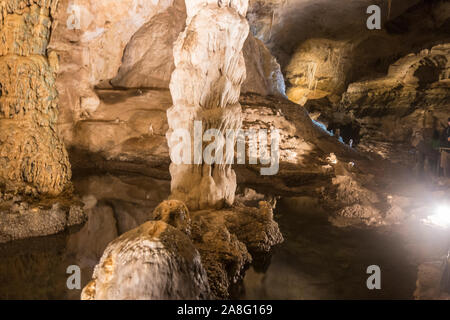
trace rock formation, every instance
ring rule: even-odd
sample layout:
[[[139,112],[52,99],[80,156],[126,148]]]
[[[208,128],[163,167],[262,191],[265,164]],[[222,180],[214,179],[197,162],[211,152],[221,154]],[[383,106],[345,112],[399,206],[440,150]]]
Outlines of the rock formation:
[[[352,120],[356,120],[361,128],[360,133],[362,143],[366,149],[378,149],[381,156],[393,159],[398,158],[398,144],[405,149],[415,146],[415,135],[425,133],[425,139],[431,139],[434,129],[441,130],[444,126],[448,115],[450,80],[450,43],[432,47],[431,50],[424,50],[416,54],[410,54],[400,59],[391,65],[386,76],[371,80],[358,82],[350,84],[341,102],[342,111],[352,116]],[[380,143],[386,145],[385,149],[378,147]]]
[[[399,59],[390,65],[386,75],[367,80],[351,83],[339,102],[333,103],[327,99],[309,101],[304,105],[312,114],[317,114],[320,121],[336,127],[353,128],[353,132],[347,132],[346,143],[351,136],[354,141],[358,141],[358,148],[372,153],[395,162],[412,162],[410,150],[417,147],[421,140],[427,141],[431,140],[434,130],[440,131],[445,127],[448,114],[450,80],[449,69],[450,54],[448,42],[430,48],[409,54]]]
[[[67,153],[55,130],[58,109],[55,82],[56,66],[47,54],[47,45],[49,41],[52,24],[52,15],[55,11],[58,1],[42,0],[3,0],[0,4],[0,90],[0,185],[8,191],[56,195],[60,193],[68,186],[71,176],[71,169]]]
[[[286,78],[289,83],[289,89],[287,93],[290,100],[302,105],[309,99],[319,99],[326,96],[335,100],[340,100],[340,96],[345,90],[347,82],[346,77],[349,71],[351,62],[350,58],[351,46],[345,42],[341,42],[324,39],[312,39],[304,42],[298,49],[292,57],[286,69]]]
[[[191,145],[194,145],[194,121],[202,121],[201,135],[209,129],[217,129],[224,136],[228,130],[234,130],[234,138],[241,126],[241,107],[239,103],[240,88],[245,78],[246,71],[242,48],[247,37],[249,28],[245,16],[248,1],[215,2],[187,1],[187,27],[180,35],[174,47],[175,69],[172,75],[170,86],[174,106],[167,111],[169,126],[167,138],[171,151],[179,142],[173,131],[183,129],[190,133]],[[184,201],[190,209],[219,208],[226,204],[231,205],[234,201],[236,186],[236,176],[230,164],[219,163],[209,164],[198,162],[193,153],[185,163],[172,163],[170,169],[172,180],[172,198]]]
[[[162,221],[150,221],[124,234],[109,244],[94,271],[93,279],[84,289],[82,293],[82,300],[132,300],[139,299],[148,300],[171,299],[200,299],[208,298],[209,288],[206,274],[202,266],[199,254],[187,236],[180,231]]]

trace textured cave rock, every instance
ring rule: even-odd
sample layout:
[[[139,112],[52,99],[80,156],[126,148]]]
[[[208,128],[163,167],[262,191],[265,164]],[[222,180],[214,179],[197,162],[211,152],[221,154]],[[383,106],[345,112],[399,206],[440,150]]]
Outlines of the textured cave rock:
[[[261,40],[254,37],[250,32],[249,34],[243,48],[245,62],[246,64],[246,78],[241,87],[241,93],[256,93],[262,95],[285,95],[285,84],[283,75],[281,71],[280,66]]]
[[[122,64],[116,77],[110,81],[114,87],[125,88],[168,88],[171,75],[175,67],[173,57],[173,43],[177,40],[179,33],[185,29],[186,13],[184,2],[179,0],[165,11],[153,17],[135,33],[125,48]],[[283,75],[276,60],[262,42],[249,33],[244,45],[243,49],[247,72],[247,76],[241,87],[241,92],[251,92],[263,95],[279,95],[285,92]]]
[[[124,234],[109,244],[94,271],[93,279],[82,291],[82,300],[132,300],[136,299],[145,300],[174,299],[205,299],[209,297],[209,287],[207,277],[201,263],[200,255],[186,235],[163,221],[150,221]]]
[[[194,211],[190,213],[192,224],[192,240],[195,246],[199,251],[202,259],[202,263],[207,273],[209,282],[214,298],[224,299],[229,298],[230,287],[242,278],[244,274],[244,268],[253,260],[252,256],[269,252],[272,247],[283,242],[283,237],[277,224],[273,219],[272,207],[267,202],[261,201],[258,208],[252,208],[239,204],[231,209]]]
[[[248,35],[248,24],[244,16],[247,9],[247,3],[234,2],[219,4],[212,3],[205,6],[201,3],[187,1],[187,27],[180,35],[174,46],[175,69],[172,75],[170,86],[173,105],[167,112],[169,127],[167,134],[169,149],[174,148],[179,142],[173,131],[183,129],[190,133],[191,145],[194,145],[194,121],[202,121],[202,134],[209,129],[217,129],[223,135],[229,130],[234,130],[234,138],[241,126],[241,107],[239,103],[240,87],[245,78],[246,72],[242,49],[244,42]],[[233,205],[236,187],[236,176],[230,164],[206,164],[194,165],[194,156],[192,153],[190,164],[178,164],[174,163],[170,164],[172,198],[184,201],[189,209],[220,208],[226,204]]]
[[[433,47],[429,50],[424,50],[416,54],[410,54],[400,59],[390,67],[387,76],[373,80],[352,83],[343,97],[341,104],[342,112],[353,115],[351,120],[356,120],[361,127],[360,131],[362,146],[368,150],[373,150],[384,158],[400,159],[397,146],[403,146],[403,150],[417,146],[417,138],[427,141],[431,139],[434,130],[442,130],[446,124],[450,102],[449,94],[450,88],[450,44],[444,44]],[[383,144],[385,148],[378,146]]]
[[[101,167],[110,168],[124,166],[129,162],[129,170],[134,172],[145,173],[162,178],[168,179],[169,153],[165,136],[168,129],[166,112],[172,103],[169,91],[138,89],[124,91],[106,89],[97,91],[100,98],[100,105],[90,118],[78,121],[75,126],[72,147],[78,151],[73,154],[83,154],[74,159],[74,164],[79,167],[88,167],[101,162]],[[88,156],[97,155],[101,160]]]
[[[346,77],[349,71],[351,60],[351,47],[348,43],[335,41],[326,39],[312,39],[306,41],[298,48],[292,57],[286,69],[286,78],[289,83],[289,89],[287,93],[290,100],[300,104],[304,105],[308,99],[319,99],[325,97],[336,100],[340,100],[340,95],[346,90]]]
[[[74,123],[81,118],[86,118],[98,108],[100,101],[94,90],[94,86],[110,87],[109,81],[116,76],[122,61],[123,51],[133,34],[152,17],[164,11],[173,4],[172,0],[151,1],[141,0],[127,0],[119,1],[101,0],[97,1],[83,0],[73,2],[69,0],[60,0],[54,18],[57,23],[54,28],[49,46],[58,55],[60,62],[56,84],[60,95],[61,112],[57,128],[68,147],[72,145]],[[74,19],[79,12],[79,20]],[[68,27],[72,22],[74,26]],[[78,9],[74,10],[73,5]]]
[[[302,104],[308,99],[318,99],[326,97],[336,103],[348,85],[353,82],[381,76],[387,72],[389,66],[402,56],[445,42],[449,40],[450,4],[446,1],[392,1],[389,6],[387,1],[360,0],[351,2],[298,0],[288,1],[256,1],[250,1],[248,17],[252,32],[263,41],[280,63],[286,76],[288,95],[293,101]],[[368,5],[381,6],[382,30],[368,30],[365,24],[367,16],[366,11]]]
[[[58,61],[52,53],[48,54],[47,49],[53,21],[52,17],[56,9],[58,1],[36,1],[9,0],[0,2],[0,161],[0,243],[31,237],[54,234],[74,225],[83,223],[87,218],[79,201],[71,196],[71,167],[66,149],[56,130],[58,111],[58,96],[55,84],[55,75]]]
[[[111,82],[115,87],[134,88],[145,88],[149,87],[164,88],[168,88],[171,75],[174,69],[173,52],[173,44],[185,26],[186,16],[186,12],[184,1],[178,0],[170,7],[165,11],[154,16],[135,33],[128,43],[124,51],[122,63],[118,73]]]
[[[188,208],[186,206],[183,202],[176,200],[167,200],[169,201],[164,201],[156,207],[153,213],[153,218],[156,220],[160,220],[165,222],[173,226],[188,235],[191,235],[191,221]]]
[[[318,0],[293,0],[288,2],[281,0],[250,0],[247,17],[253,34],[265,43],[276,57],[284,69],[289,63],[291,57],[302,43],[309,39],[319,39],[350,40],[357,43],[367,38],[385,38],[391,47],[391,55],[395,56],[395,52],[402,47],[404,51],[409,46],[420,45],[433,39],[444,39],[448,18],[449,7],[447,1],[399,0],[395,1],[377,0],[357,0],[344,2],[340,1]],[[380,5],[382,16],[382,30],[373,31],[366,29],[367,9],[371,5]],[[366,59],[353,60],[359,65],[377,60]],[[432,36],[427,32],[433,31]],[[365,52],[371,54],[376,52]]]
[[[51,65],[47,55],[47,49],[52,23],[52,15],[56,9],[57,1],[37,1],[9,0],[0,2],[0,26],[1,30],[0,75],[1,102],[0,115],[0,185],[7,191],[57,195],[70,185],[71,169],[67,153],[55,130],[58,109],[55,82],[56,65]]]
[[[104,204],[112,209],[117,220],[117,229],[119,235],[131,230],[146,222],[153,218],[153,211],[161,202],[167,198],[170,193],[170,182],[166,180],[160,180],[151,178],[141,173],[135,174],[122,172],[117,174],[101,173],[93,175],[84,175],[75,177],[74,182],[75,189],[79,190],[81,198],[94,198],[99,204]]]
[[[173,56],[173,43],[185,26],[186,12],[184,1],[163,0],[155,2],[140,0],[129,0],[116,2],[112,6],[108,0],[92,1],[79,1],[75,4],[81,9],[80,29],[68,29],[67,24],[71,19],[70,4],[69,0],[60,0],[55,16],[56,25],[53,31],[49,47],[58,54],[60,62],[56,84],[60,94],[61,110],[57,128],[68,147],[78,147],[74,125],[81,119],[95,119],[95,114],[101,102],[94,88],[147,88],[151,87],[168,88],[171,74],[174,69]],[[250,76],[243,86],[244,92],[248,91],[264,94],[277,94],[284,91],[281,72],[277,63],[270,55],[262,42],[249,38],[244,47]]]

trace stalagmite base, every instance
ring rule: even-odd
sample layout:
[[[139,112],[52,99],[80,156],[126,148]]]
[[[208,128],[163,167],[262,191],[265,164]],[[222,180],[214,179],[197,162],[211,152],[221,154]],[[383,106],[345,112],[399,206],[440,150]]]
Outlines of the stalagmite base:
[[[63,209],[55,202],[47,203],[47,209],[37,205],[29,207],[29,200],[22,198],[21,194],[37,198],[43,195],[57,196],[66,190],[70,191],[71,168],[66,150],[56,132],[57,108],[57,94],[55,84],[56,63],[57,59],[49,59],[47,52],[52,23],[51,15],[55,12],[58,0],[1,0],[0,6],[0,200],[7,209],[0,212],[0,242],[38,235],[55,233],[74,223],[82,221],[82,211],[78,209],[73,211],[70,204]],[[69,219],[69,211],[76,212],[79,219]],[[28,210],[34,210],[30,215]]]

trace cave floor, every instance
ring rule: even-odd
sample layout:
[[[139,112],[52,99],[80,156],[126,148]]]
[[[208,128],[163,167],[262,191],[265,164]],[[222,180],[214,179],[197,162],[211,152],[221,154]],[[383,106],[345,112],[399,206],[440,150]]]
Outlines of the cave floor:
[[[284,243],[274,248],[269,256],[257,257],[247,271],[243,280],[232,288],[232,297],[238,299],[412,299],[416,285],[418,265],[426,261],[440,259],[446,251],[447,233],[420,223],[420,215],[412,214],[400,224],[375,228],[363,227],[336,228],[329,222],[327,213],[314,204],[316,199],[305,197],[303,205],[291,206],[288,198],[280,199],[274,214],[285,239]],[[68,290],[66,284],[67,277],[66,270],[69,265],[79,265],[82,272],[81,288],[90,280],[93,270],[107,244],[119,235],[146,221],[148,215],[169,193],[169,181],[129,174],[97,174],[75,175],[74,184],[77,191],[89,205],[89,220],[85,225],[57,235],[17,241],[0,245],[0,299],[79,299],[81,290]],[[366,270],[369,265],[378,265],[381,269],[381,290],[368,290],[366,284],[367,277]],[[413,188],[410,182],[405,180],[409,186],[410,197],[419,192],[424,199],[421,203],[428,201],[423,184]],[[401,188],[401,183],[391,185],[392,189]]]
[[[418,265],[424,261],[440,259],[445,250],[446,238],[445,233],[436,233],[435,229],[425,226],[414,218],[404,224],[375,228],[339,228],[330,224],[325,215],[315,209],[305,211],[301,209],[293,210],[281,202],[276,211],[275,215],[286,242],[273,249],[271,257],[250,267],[243,281],[235,287],[234,297],[240,299],[412,299],[416,285]],[[367,290],[366,281],[369,276],[365,271],[369,265],[378,265],[381,270],[381,290]]]

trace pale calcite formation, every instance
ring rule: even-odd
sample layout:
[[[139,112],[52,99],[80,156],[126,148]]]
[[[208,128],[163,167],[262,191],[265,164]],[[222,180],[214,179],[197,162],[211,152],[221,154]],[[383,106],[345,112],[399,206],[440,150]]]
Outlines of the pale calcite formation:
[[[248,1],[193,1],[187,0],[186,4],[187,12],[187,27],[180,35],[174,47],[175,70],[172,75],[170,89],[174,105],[167,112],[169,127],[167,134],[169,149],[173,148],[180,142],[171,138],[175,130],[184,129],[191,133],[192,147],[194,135],[194,120],[203,121],[202,133],[211,128],[217,129],[224,134],[230,129],[237,131],[241,126],[241,105],[239,104],[240,88],[246,76],[246,71],[242,48],[248,35],[249,27],[245,17]],[[231,205],[234,201],[236,186],[236,176],[230,165],[220,164],[178,164],[172,163],[170,169],[172,180],[172,198],[183,201],[190,209],[219,208],[226,204]],[[192,163],[194,163],[194,152],[192,152]]]
[[[67,153],[62,142],[56,133],[55,128],[58,108],[57,101],[57,92],[55,86],[55,71],[54,59],[47,56],[47,45],[49,40],[52,24],[52,15],[56,9],[58,0],[1,0],[0,6],[0,185],[8,191],[29,192],[56,195],[62,192],[70,183],[71,169]]]
[[[204,299],[209,297],[209,287],[206,273],[201,263],[200,255],[186,235],[163,221],[150,221],[124,234],[109,244],[94,271],[93,279],[82,291],[82,300],[133,300],[137,299],[148,300],[171,299]]]

